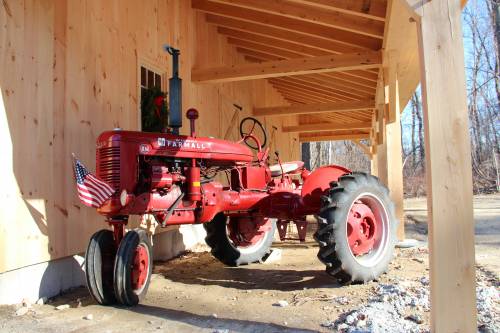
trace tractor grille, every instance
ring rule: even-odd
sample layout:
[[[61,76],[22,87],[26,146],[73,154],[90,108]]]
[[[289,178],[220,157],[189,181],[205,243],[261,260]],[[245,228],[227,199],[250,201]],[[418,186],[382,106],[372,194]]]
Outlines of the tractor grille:
[[[98,149],[97,155],[98,161],[98,177],[107,183],[111,186],[116,190],[115,195],[118,195],[118,191],[120,188],[120,147],[107,147]]]

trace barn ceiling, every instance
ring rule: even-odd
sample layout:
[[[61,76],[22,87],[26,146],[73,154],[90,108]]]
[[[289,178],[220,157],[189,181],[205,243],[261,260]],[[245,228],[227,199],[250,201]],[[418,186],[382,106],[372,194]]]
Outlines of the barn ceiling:
[[[353,54],[359,52],[381,50],[383,43],[387,0],[192,0],[192,8],[205,13],[207,23],[215,25],[219,33],[227,38],[228,43],[234,46],[238,52],[242,54],[249,63],[262,63],[271,61],[334,55]],[[375,100],[380,67],[365,69],[350,68],[346,70],[273,77],[267,79],[291,105]],[[356,134],[356,138],[363,138],[369,134],[375,101],[373,107],[346,113],[339,112],[297,115],[299,125],[308,125],[303,129],[296,127],[283,128],[289,132],[298,132],[302,141],[317,135],[318,130],[330,135],[337,133],[341,135]]]

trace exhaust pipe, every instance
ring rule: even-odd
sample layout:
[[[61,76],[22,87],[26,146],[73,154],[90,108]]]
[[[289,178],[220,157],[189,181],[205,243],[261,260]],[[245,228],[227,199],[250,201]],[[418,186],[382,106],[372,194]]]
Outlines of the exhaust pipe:
[[[179,76],[179,59],[180,51],[168,45],[164,45],[163,49],[167,52],[172,56],[172,76],[169,80],[169,118],[168,127],[172,129],[172,133],[179,136],[179,128],[182,127],[182,80]]]

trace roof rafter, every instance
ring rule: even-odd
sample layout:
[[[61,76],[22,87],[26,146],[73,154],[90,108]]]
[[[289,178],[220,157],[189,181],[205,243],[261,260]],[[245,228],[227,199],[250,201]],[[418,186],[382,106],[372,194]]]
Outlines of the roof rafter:
[[[282,131],[286,133],[299,133],[323,131],[344,130],[350,130],[369,129],[371,126],[371,122],[354,122],[346,124],[325,123],[311,124],[302,124],[295,126],[283,126]]]
[[[300,88],[293,85],[286,85],[281,83],[269,82],[282,93],[291,95],[292,96],[300,96],[308,100],[313,103],[322,102],[320,103],[325,103],[337,101],[344,101],[347,99],[343,98],[334,96],[330,96],[319,94],[315,92],[305,90]]]
[[[337,11],[381,21],[385,21],[387,2],[386,0],[373,0],[369,1],[363,0],[290,0],[297,3],[317,6],[318,8],[332,9]]]
[[[325,77],[323,81],[317,79],[317,76],[322,74],[316,74],[316,75],[288,77],[287,80],[294,82],[298,85],[304,86],[327,91],[333,91],[345,96],[352,97],[356,99],[363,98],[374,97],[374,92],[372,91],[367,92],[366,89],[367,88],[361,89],[350,84],[338,83],[335,77]]]
[[[315,92],[324,94],[330,96],[337,96],[346,99],[357,100],[362,98],[366,98],[369,96],[366,94],[358,94],[339,89],[317,85],[313,83],[307,82],[309,81],[294,80],[295,77],[284,77],[282,78],[277,78],[269,79],[270,83],[277,82],[281,82],[293,85],[306,91],[309,90]]]
[[[309,136],[299,135],[299,141],[302,142],[306,142],[329,141],[351,140],[356,139],[369,139],[369,133],[353,133],[351,134],[333,134],[321,135]]]
[[[314,75],[318,79],[322,79],[322,85],[331,83],[332,79],[348,82],[342,84],[343,87],[358,90],[365,91],[368,87],[370,90],[370,95],[375,90],[377,80],[374,80],[377,76],[366,70],[353,70],[346,72],[337,72],[325,73]],[[260,62],[270,60],[288,59],[297,58],[297,56],[292,57],[292,54],[288,54],[279,49],[272,47],[258,43],[253,43],[252,46],[248,43],[244,43],[245,47],[238,47],[238,39],[228,38],[230,42],[237,46],[237,50],[244,54],[253,57],[252,62]],[[252,50],[246,47],[253,47]]]
[[[307,35],[319,37],[330,40],[335,40],[341,43],[373,50],[379,50],[382,45],[382,40],[380,39],[354,33],[336,28],[324,26],[319,24],[303,21],[282,16],[249,9],[242,10],[240,8],[226,4],[218,3],[207,0],[192,0],[192,8],[205,12],[228,17],[243,21],[255,23],[266,26],[278,27],[284,30],[299,32]]]
[[[223,16],[211,14],[206,14],[206,21],[211,24],[214,24],[221,27],[225,27],[257,34],[264,36],[268,36],[282,40],[296,43],[313,47],[334,53],[347,53],[356,52],[362,50],[363,48],[356,45],[349,45],[333,40],[310,35],[294,31],[286,30],[279,27],[267,26]]]
[[[266,13],[292,18],[319,24],[344,30],[376,38],[382,38],[384,31],[384,23],[380,21],[364,17],[350,15],[341,11],[337,11],[324,7],[325,8],[298,3],[279,1],[281,0],[210,0],[213,2],[217,2],[259,11]]]
[[[318,103],[296,106],[265,107],[261,108],[254,108],[253,114],[257,116],[283,115],[306,114],[340,112],[348,112],[358,110],[374,109],[375,104],[374,100],[365,100],[363,101],[351,101],[327,103]]]
[[[382,61],[382,56],[380,51],[365,51],[351,54],[333,55],[315,57],[297,58],[285,60],[270,61],[259,63],[242,64],[222,67],[197,69],[193,69],[191,78],[193,82],[202,82],[209,83],[239,81],[266,78],[294,75],[340,71],[347,71],[355,69],[379,68]]]

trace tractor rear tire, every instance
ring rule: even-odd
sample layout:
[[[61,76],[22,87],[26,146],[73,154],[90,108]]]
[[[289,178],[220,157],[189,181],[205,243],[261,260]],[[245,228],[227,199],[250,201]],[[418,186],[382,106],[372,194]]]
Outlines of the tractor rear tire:
[[[274,219],[269,219],[266,224],[269,224],[269,230],[265,231],[264,234],[257,244],[246,247],[236,246],[230,239],[228,232],[228,217],[221,213],[216,215],[212,221],[204,224],[207,235],[205,239],[207,245],[211,247],[211,252],[213,256],[223,263],[229,266],[239,266],[261,261],[266,255],[270,253],[270,248],[273,241],[276,228],[276,224]]]
[[[92,297],[101,305],[110,305],[116,302],[113,286],[113,271],[116,249],[112,231],[104,229],[95,233],[91,238],[88,245],[85,256],[85,269],[87,286]]]
[[[349,284],[353,282],[366,282],[377,278],[386,271],[393,256],[395,245],[397,240],[396,231],[398,222],[395,216],[394,205],[390,198],[388,189],[380,183],[377,177],[363,173],[352,173],[340,177],[337,182],[331,182],[329,191],[322,198],[320,213],[317,215],[318,229],[314,236],[320,246],[318,257],[326,266],[326,272],[342,284]]]
[[[151,243],[149,237],[145,231],[141,229],[136,229],[128,231],[120,243],[115,260],[114,273],[114,288],[116,297],[119,303],[128,306],[135,306],[144,298],[147,292],[151,278],[153,265],[152,258],[153,253]]]

